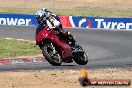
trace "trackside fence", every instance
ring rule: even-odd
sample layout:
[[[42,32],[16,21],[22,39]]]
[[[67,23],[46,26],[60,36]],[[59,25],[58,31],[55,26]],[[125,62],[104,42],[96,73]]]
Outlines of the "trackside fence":
[[[101,29],[103,29],[118,30],[118,29],[123,30],[132,30],[132,18],[115,18],[99,17],[91,17],[75,16],[59,16],[60,19],[63,26],[64,27],[74,27],[87,28],[98,29],[96,28]],[[24,26],[36,26],[38,25],[35,18],[35,15],[18,14],[17,14],[0,14],[0,25],[9,25]]]

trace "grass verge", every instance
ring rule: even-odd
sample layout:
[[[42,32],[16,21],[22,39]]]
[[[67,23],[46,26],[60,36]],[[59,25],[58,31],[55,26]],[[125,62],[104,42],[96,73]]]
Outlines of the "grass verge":
[[[109,8],[93,7],[86,7],[88,8],[84,7],[86,8],[82,7],[75,7],[77,8],[69,9],[57,9],[53,10],[55,9],[49,9],[59,15],[64,15],[79,16],[92,16],[107,17],[132,17],[132,9],[125,9]],[[17,13],[24,14],[35,14],[38,9],[36,8],[0,8],[0,13],[13,13],[17,14],[15,13],[19,14]]]
[[[37,47],[34,47],[35,43],[24,41],[9,40],[4,39],[0,39],[0,58],[14,57],[21,56],[36,55],[41,54],[41,49],[40,51],[39,47],[35,46]]]
[[[0,7],[0,13],[4,13],[9,14],[7,13],[14,14],[34,14],[37,10],[38,9],[32,8],[12,8],[4,7]]]

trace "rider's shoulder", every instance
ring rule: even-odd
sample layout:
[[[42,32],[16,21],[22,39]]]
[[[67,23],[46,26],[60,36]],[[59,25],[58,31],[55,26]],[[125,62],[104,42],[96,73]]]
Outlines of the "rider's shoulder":
[[[37,29],[41,29],[45,26],[43,24],[39,24],[37,27]]]

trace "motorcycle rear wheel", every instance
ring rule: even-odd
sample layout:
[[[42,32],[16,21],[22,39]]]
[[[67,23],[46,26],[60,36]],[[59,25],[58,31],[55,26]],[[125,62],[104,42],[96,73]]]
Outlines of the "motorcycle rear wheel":
[[[75,55],[74,60],[77,64],[82,65],[86,65],[88,62],[88,57],[85,51],[84,51],[83,55],[80,55],[79,53]]]
[[[61,57],[59,53],[56,49],[55,44],[54,46],[51,42],[50,44],[44,44],[44,46],[42,48],[42,53],[45,58],[51,65],[56,66],[60,66],[62,62],[62,61]]]

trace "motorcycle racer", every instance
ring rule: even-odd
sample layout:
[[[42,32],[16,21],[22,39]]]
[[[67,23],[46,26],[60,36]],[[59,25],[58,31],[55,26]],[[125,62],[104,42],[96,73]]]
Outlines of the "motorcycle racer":
[[[36,34],[37,33],[43,29],[45,26],[46,28],[48,24],[48,26],[47,30],[53,29],[56,30],[56,34],[62,36],[60,37],[64,37],[62,38],[71,42],[70,44],[73,50],[74,53],[76,50],[76,46],[77,46],[76,42],[73,37],[71,33],[71,32],[63,30],[62,26],[60,22],[61,21],[59,21],[53,18],[58,18],[58,16],[50,11],[49,11],[45,8],[43,8],[39,10],[36,12],[36,19],[39,25],[36,30]]]

